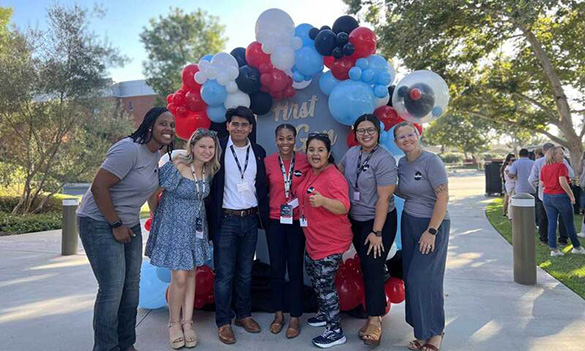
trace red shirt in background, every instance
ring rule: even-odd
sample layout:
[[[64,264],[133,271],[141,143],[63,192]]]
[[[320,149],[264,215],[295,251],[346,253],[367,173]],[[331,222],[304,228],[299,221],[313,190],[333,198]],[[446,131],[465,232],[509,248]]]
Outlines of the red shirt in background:
[[[295,190],[305,177],[311,168],[304,153],[300,152],[295,152],[295,163],[293,171],[291,192],[287,201],[285,194],[284,180],[278,157],[279,153],[277,152],[265,158],[264,162],[266,170],[269,188],[269,196],[270,218],[276,220],[280,219],[280,206],[289,202],[295,197]],[[288,177],[291,160],[283,160],[284,167]],[[293,210],[293,219],[298,220],[300,216],[299,206]]]
[[[559,181],[559,177],[564,176],[569,180],[569,173],[567,168],[564,163],[555,163],[546,165],[541,169],[540,178],[544,185],[544,194],[566,194],[565,190],[561,186]]]
[[[342,202],[346,209],[350,209],[349,192],[349,186],[346,179],[334,165],[330,165],[316,176],[311,169],[301,184],[295,189],[301,208],[301,214],[304,215],[308,223],[308,227],[302,228],[306,238],[306,247],[308,255],[314,260],[322,259],[333,254],[338,254],[343,253],[348,250],[352,241],[352,236],[351,225],[346,214],[337,215],[329,211],[323,206],[315,208],[311,206],[309,199],[310,194],[307,194],[307,189],[311,187],[325,197],[338,200]]]

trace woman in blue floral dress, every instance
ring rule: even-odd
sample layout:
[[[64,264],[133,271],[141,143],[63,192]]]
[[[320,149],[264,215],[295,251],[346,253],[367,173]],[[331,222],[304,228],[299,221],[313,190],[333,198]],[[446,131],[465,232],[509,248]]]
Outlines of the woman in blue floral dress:
[[[152,265],[171,269],[171,279],[169,297],[170,320],[169,325],[170,344],[175,349],[183,347],[196,347],[197,339],[192,320],[195,291],[195,268],[202,265],[212,257],[208,236],[208,230],[204,200],[209,195],[211,179],[218,170],[221,151],[216,133],[205,129],[198,129],[191,137],[187,145],[188,152],[175,157],[160,168],[159,185],[162,195],[160,203],[156,205],[156,193],[150,200],[151,209],[154,213],[152,227],[146,246],[146,255],[151,258]]]

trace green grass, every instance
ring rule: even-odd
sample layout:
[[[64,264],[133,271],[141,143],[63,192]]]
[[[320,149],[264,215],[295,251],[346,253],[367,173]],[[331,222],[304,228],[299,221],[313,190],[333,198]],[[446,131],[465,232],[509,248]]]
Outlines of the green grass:
[[[579,255],[571,254],[572,244],[565,247],[559,247],[566,255],[563,257],[550,257],[550,251],[547,245],[538,244],[538,232],[536,232],[536,262],[538,266],[546,271],[580,296],[585,299],[585,255]],[[502,208],[503,198],[497,198],[490,203],[485,211],[488,219],[492,225],[508,242],[512,243],[512,229],[510,221],[505,217],[502,216]],[[581,230],[582,215],[575,215],[575,226],[577,231]],[[582,245],[585,241],[581,239]]]

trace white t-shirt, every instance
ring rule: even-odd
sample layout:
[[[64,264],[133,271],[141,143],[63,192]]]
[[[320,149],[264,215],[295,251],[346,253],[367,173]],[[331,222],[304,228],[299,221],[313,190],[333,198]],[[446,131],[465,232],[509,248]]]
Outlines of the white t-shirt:
[[[257,171],[256,161],[254,152],[249,141],[246,146],[242,147],[235,146],[230,136],[226,145],[225,156],[225,177],[224,194],[222,207],[226,209],[237,210],[247,209],[258,206],[255,184]],[[236,155],[242,171],[245,169],[243,181],[232,150],[232,146]],[[248,164],[246,168],[246,161],[246,155],[249,148]]]
[[[508,174],[508,171],[510,167],[510,165],[507,165],[504,170],[505,189],[506,193],[510,194],[513,189],[514,191],[515,185],[515,179],[510,178]]]

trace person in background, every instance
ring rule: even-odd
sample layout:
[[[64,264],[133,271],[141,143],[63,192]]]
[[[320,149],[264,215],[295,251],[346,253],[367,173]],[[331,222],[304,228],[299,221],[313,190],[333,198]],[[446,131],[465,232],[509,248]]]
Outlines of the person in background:
[[[204,202],[210,191],[210,184],[214,174],[219,170],[219,156],[221,152],[216,132],[205,129],[197,129],[192,135],[187,143],[187,153],[178,155],[161,167],[159,177],[159,191],[155,192],[149,201],[149,207],[154,214],[152,226],[146,246],[146,256],[150,257],[152,265],[171,269],[171,279],[168,302],[169,306],[169,336],[171,348],[177,349],[184,346],[191,348],[197,346],[197,336],[193,327],[193,315],[195,292],[195,268],[202,265],[212,258],[209,242],[207,219]],[[157,194],[163,193],[159,205]]]
[[[504,186],[505,194],[503,202],[503,215],[504,217],[508,216],[511,220],[511,208],[509,205],[510,200],[513,195],[514,188],[515,184],[515,180],[508,175],[509,168],[515,160],[515,155],[510,153],[507,156],[500,170],[501,177],[504,182]]]
[[[345,343],[346,339],[340,324],[339,307],[339,299],[335,284],[335,280],[343,253],[349,249],[352,241],[351,225],[347,217],[350,206],[347,180],[335,166],[333,157],[331,153],[331,141],[328,135],[323,133],[310,133],[306,145],[307,158],[311,168],[304,180],[296,189],[296,195],[299,200],[301,213],[300,224],[306,237],[306,244],[305,267],[310,278],[317,297],[319,309],[317,316],[308,319],[308,324],[315,327],[326,326],[325,331],[318,336],[312,339],[312,343],[321,348],[327,348]]]
[[[276,335],[282,330],[284,323],[283,307],[285,303],[285,274],[288,270],[289,283],[288,287],[289,293],[290,319],[286,334],[286,338],[294,338],[300,334],[300,324],[299,319],[303,311],[303,280],[304,276],[303,265],[305,246],[305,238],[299,222],[300,214],[298,206],[298,199],[294,196],[296,188],[303,180],[310,168],[306,156],[303,152],[294,152],[296,141],[296,128],[289,124],[280,124],[275,131],[276,144],[279,151],[265,158],[265,164],[269,188],[270,208],[270,224],[269,229],[266,233],[270,260],[272,305],[275,311],[275,316],[269,330]]]
[[[408,348],[412,350],[434,351],[440,349],[444,335],[445,322],[443,285],[450,230],[450,219],[447,211],[448,203],[448,179],[444,164],[438,156],[421,148],[418,131],[410,122],[401,122],[394,128],[395,143],[406,155],[398,161],[398,181],[397,195],[405,199],[401,222],[403,274],[405,284],[406,322],[414,328],[415,339],[409,343]]]
[[[397,224],[397,216],[394,203],[394,194],[397,178],[397,172],[396,161],[390,152],[379,145],[380,131],[380,122],[376,116],[370,114],[366,114],[359,117],[354,124],[353,133],[359,145],[351,148],[346,152],[339,165],[339,169],[345,176],[350,186],[350,196],[351,206],[349,216],[352,225],[353,237],[353,244],[359,256],[365,288],[365,305],[368,318],[363,326],[358,332],[358,336],[368,345],[379,345],[382,334],[382,327],[381,320],[386,310],[386,299],[384,286],[385,264],[388,252],[396,236]]]
[[[543,200],[548,219],[548,241],[552,257],[565,256],[562,252],[557,249],[556,238],[556,227],[559,213],[562,213],[562,217],[569,237],[573,245],[572,253],[577,254],[585,254],[585,250],[581,245],[576,235],[574,223],[573,206],[575,199],[574,195],[569,185],[569,174],[568,169],[564,163],[564,154],[562,148],[558,147],[553,147],[548,152],[546,158],[546,165],[542,168],[540,176],[540,184],[543,188],[544,195]]]
[[[165,147],[171,153],[175,130],[174,116],[165,108],[157,107],[148,111],[139,127],[128,137],[116,143],[108,150],[105,160],[99,168],[90,188],[85,194],[77,211],[79,235],[98,284],[98,291],[94,307],[93,325],[94,331],[94,351],[108,351],[112,350],[133,351],[136,340],[136,319],[139,296],[139,284],[142,259],[142,239],[139,215],[141,207],[158,188],[158,163],[161,156],[160,150]]]
[[[537,196],[535,196],[535,204],[537,208],[539,237],[541,244],[548,245],[548,217],[545,210],[543,202],[543,190],[539,183],[541,171],[546,164],[546,156],[550,150],[555,146],[551,143],[545,143],[542,148],[545,157],[541,157],[534,162],[528,181],[533,189],[537,191]],[[562,214],[561,212],[559,222],[559,244],[566,245],[568,241],[567,232],[562,219]],[[571,178],[575,176],[572,168],[565,160],[564,163],[568,170]]]

